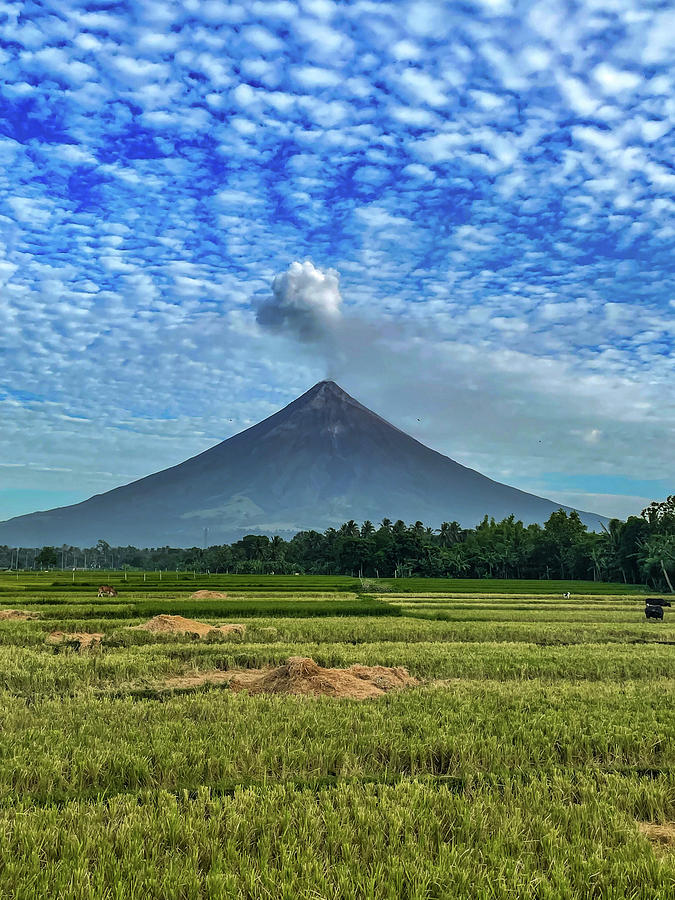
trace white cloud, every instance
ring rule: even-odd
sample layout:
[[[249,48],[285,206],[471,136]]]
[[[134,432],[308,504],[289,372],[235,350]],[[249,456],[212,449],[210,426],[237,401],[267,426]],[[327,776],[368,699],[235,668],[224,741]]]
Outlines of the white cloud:
[[[428,110],[415,107],[397,106],[391,106],[390,111],[391,115],[397,120],[406,125],[418,128],[427,128],[433,124],[435,115]]]
[[[416,61],[422,56],[422,50],[418,44],[406,39],[395,42],[391,49],[392,56],[396,59],[401,60],[405,60]]]
[[[414,144],[417,153],[425,162],[440,163],[456,158],[460,155],[460,152],[467,142],[464,136],[454,133],[447,133],[436,135],[418,140]]]
[[[652,143],[659,140],[670,131],[673,126],[669,121],[657,120],[643,120],[641,124],[641,129],[643,137],[647,142]]]
[[[283,42],[271,32],[262,26],[257,25],[249,26],[242,30],[242,35],[246,41],[265,53],[277,52],[283,48]]]
[[[409,4],[406,19],[407,30],[419,37],[431,37],[438,38],[444,36],[449,26],[447,13],[442,4],[421,0]]]
[[[671,9],[665,9],[649,17],[650,26],[646,34],[642,48],[642,62],[646,65],[651,65],[672,62],[672,35],[675,31],[675,11]]]
[[[333,87],[340,83],[340,77],[338,73],[322,67],[314,66],[296,66],[292,71],[297,82],[307,89]]]
[[[433,107],[442,106],[446,101],[443,83],[431,77],[421,69],[409,68],[403,71],[399,77],[399,82],[404,91],[420,102]]]
[[[6,203],[11,209],[16,219],[24,225],[41,227],[47,224],[51,217],[51,211],[47,202],[43,200],[29,197],[12,196],[6,198]]]
[[[580,116],[591,116],[598,110],[598,103],[592,96],[583,82],[578,78],[563,75],[559,79],[560,87],[563,94],[569,104],[570,108]]]
[[[49,47],[33,52],[22,53],[22,59],[27,67],[33,70],[44,71],[62,77],[71,82],[81,82],[96,76],[96,70],[91,66],[79,60],[71,58],[63,49],[55,47]]]
[[[315,52],[319,54],[322,59],[330,58],[340,52],[348,51],[352,47],[352,42],[345,34],[334,29],[322,22],[311,19],[302,18],[297,20],[294,27],[296,33],[303,40],[312,46]]]
[[[384,228],[405,226],[410,224],[409,220],[402,216],[397,216],[392,214],[384,208],[374,205],[370,205],[356,210],[356,216],[370,228]]]
[[[411,177],[421,179],[427,181],[432,180],[434,176],[433,172],[426,166],[416,163],[412,163],[403,168],[403,173]]]
[[[620,70],[605,62],[596,66],[592,74],[604,92],[609,94],[624,91],[632,91],[640,84],[643,79],[635,73],[625,70]]]
[[[642,509],[646,508],[654,498],[616,494],[581,492],[567,492],[555,491],[555,501],[562,504],[589,511],[597,512],[610,518],[618,518],[624,520],[630,516],[640,516]]]
[[[111,62],[115,69],[121,74],[133,80],[144,82],[150,79],[164,79],[169,75],[169,70],[166,65],[145,60],[130,56],[120,54],[114,57]]]

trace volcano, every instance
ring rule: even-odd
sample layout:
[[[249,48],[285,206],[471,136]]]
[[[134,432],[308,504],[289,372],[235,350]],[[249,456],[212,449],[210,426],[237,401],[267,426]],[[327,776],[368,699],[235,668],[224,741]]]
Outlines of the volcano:
[[[498,520],[512,514],[525,523],[543,522],[561,505],[492,480],[423,445],[362,405],[331,381],[322,381],[277,413],[187,461],[73,505],[17,517],[0,524],[0,543],[16,546],[71,545],[90,546],[101,538],[113,545],[200,547],[207,528],[209,544],[231,542],[248,533],[291,535],[301,530],[324,530],[349,520],[378,522],[384,517],[439,527],[442,522],[456,520],[466,527],[474,526],[487,514]],[[601,516],[580,512],[581,518],[593,529],[605,521]]]

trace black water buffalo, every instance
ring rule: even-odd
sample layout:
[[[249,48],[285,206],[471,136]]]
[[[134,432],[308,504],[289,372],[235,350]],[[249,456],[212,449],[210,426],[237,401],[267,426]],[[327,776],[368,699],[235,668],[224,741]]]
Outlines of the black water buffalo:
[[[661,605],[651,605],[647,604],[645,608],[645,615],[647,619],[653,619],[662,620],[664,616],[663,609]]]
[[[644,598],[647,605],[665,607],[670,607],[672,603],[668,600],[663,598],[653,597]]]
[[[664,616],[663,607],[671,607],[671,602],[666,599],[655,597],[649,597],[645,599],[645,615],[647,619],[663,620]]]

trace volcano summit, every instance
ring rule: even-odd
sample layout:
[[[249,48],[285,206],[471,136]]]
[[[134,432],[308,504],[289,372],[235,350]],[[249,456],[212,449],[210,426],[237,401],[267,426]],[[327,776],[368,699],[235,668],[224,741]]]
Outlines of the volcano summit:
[[[476,525],[485,514],[501,519],[511,514],[525,523],[542,522],[561,505],[494,481],[421,444],[359,403],[332,381],[322,381],[274,415],[185,462],[71,506],[25,515],[0,523],[0,543],[31,547],[68,544],[88,547],[101,538],[115,545],[190,547],[201,544],[206,527],[210,544],[229,542],[249,533],[290,535],[300,530],[323,530],[349,520],[378,522],[384,517],[438,527],[444,521],[458,520],[465,527]],[[596,529],[603,517],[581,512],[582,520]]]

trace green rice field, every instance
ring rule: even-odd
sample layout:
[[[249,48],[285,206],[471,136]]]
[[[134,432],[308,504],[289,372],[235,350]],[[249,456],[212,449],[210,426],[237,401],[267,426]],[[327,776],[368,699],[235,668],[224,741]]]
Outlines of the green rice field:
[[[661,622],[644,619],[644,591],[636,586],[586,583],[400,579],[375,583],[321,576],[211,576],[189,573],[77,573],[0,574],[0,608],[34,613],[34,618],[0,621],[0,899],[62,898],[66,900],[193,900],[225,898],[272,900],[500,900],[505,897],[543,900],[675,898],[675,606]],[[224,683],[188,685],[196,673],[273,667],[293,656],[309,656],[322,666],[342,668],[355,664],[405,666],[416,685],[369,700],[235,692]],[[212,633],[203,638],[133,629],[159,613],[178,614],[212,624],[243,623],[244,634]],[[102,633],[101,645],[86,651],[45,643],[51,631]],[[188,599],[198,589],[227,591],[227,599]],[[115,585],[118,598],[96,598],[100,583]]]

